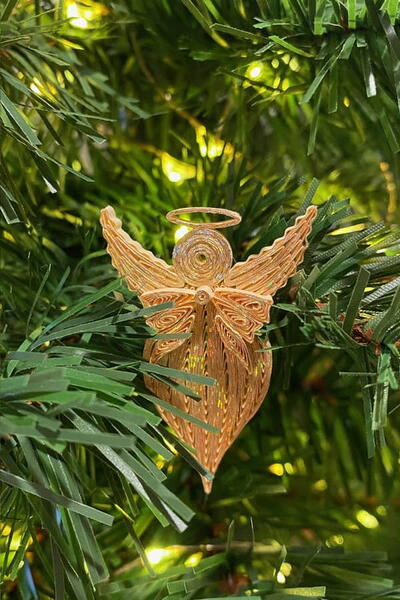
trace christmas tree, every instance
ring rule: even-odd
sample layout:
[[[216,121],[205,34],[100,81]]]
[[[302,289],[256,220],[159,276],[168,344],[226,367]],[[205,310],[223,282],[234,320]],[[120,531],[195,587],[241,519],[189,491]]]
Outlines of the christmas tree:
[[[398,195],[400,183],[400,57],[399,4],[396,0],[114,0],[3,0],[1,7],[0,182],[1,225],[0,534],[1,595],[6,599],[75,600],[213,600],[217,598],[367,600],[400,598],[399,473],[400,237]],[[319,207],[300,270],[275,295],[269,321],[257,335],[269,337],[274,365],[270,388],[264,403],[225,456],[214,479],[212,493],[205,496],[199,476],[210,474],[156,411],[166,405],[145,386],[144,375],[189,393],[196,377],[159,368],[143,358],[144,342],[154,335],[138,297],[111,266],[99,223],[100,209],[111,204],[134,240],[168,262],[174,245],[187,229],[166,222],[167,211],[188,206],[223,208],[241,213],[242,222],[225,233],[238,261],[270,245],[312,205]],[[208,427],[186,413],[187,420]]]

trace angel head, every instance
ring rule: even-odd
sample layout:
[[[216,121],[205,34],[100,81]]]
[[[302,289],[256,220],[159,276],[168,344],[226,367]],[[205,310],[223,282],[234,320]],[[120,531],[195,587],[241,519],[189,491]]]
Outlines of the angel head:
[[[215,230],[219,228],[223,228],[240,223],[241,217],[235,212],[224,209],[200,208],[185,208],[171,211],[167,215],[167,219],[172,223],[189,225],[193,229],[182,238],[175,245],[172,256],[173,264],[178,275],[182,277],[187,287],[196,289],[195,302],[201,305],[207,304],[214,295],[214,290],[217,286],[221,286],[230,269],[233,259],[232,250],[227,239]],[[218,213],[230,217],[228,221],[205,224],[201,224],[191,221],[181,220],[178,215],[191,212]]]

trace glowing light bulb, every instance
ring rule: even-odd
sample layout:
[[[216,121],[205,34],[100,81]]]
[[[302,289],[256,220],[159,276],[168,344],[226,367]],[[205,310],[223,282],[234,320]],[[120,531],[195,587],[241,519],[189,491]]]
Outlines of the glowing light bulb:
[[[181,180],[182,178],[182,177],[178,172],[174,171],[170,171],[167,175],[168,179],[173,182],[177,182]]]
[[[176,242],[178,241],[188,233],[189,229],[187,226],[183,225],[176,230],[174,237]]]
[[[248,68],[246,72],[246,76],[250,79],[256,80],[260,78],[262,76],[263,70],[263,64],[260,62],[255,62],[257,63],[252,63]]]
[[[75,27],[84,29],[88,27],[88,23],[87,19],[83,17],[80,13],[79,7],[76,3],[72,3],[67,6],[67,18],[70,19],[70,23]],[[91,15],[91,10],[85,10],[84,14],[90,17]]]
[[[150,563],[152,564],[156,564],[168,556],[169,556],[170,552],[166,549],[155,548],[150,550],[147,553],[147,557]]]
[[[286,578],[282,571],[279,571],[276,578],[278,583],[283,584],[286,582]]]
[[[313,490],[320,492],[324,491],[326,490],[328,486],[326,480],[322,479],[321,479],[317,481],[312,485]]]
[[[211,134],[207,133],[206,128],[202,125],[198,125],[196,128],[196,139],[199,146],[200,153],[202,157],[207,157],[211,159],[211,160],[223,154],[228,155],[232,155],[234,151],[233,147],[230,143],[226,143],[219,138]]]
[[[286,577],[290,575],[292,570],[292,566],[291,564],[287,562],[283,562],[280,569],[280,572]]]
[[[340,545],[341,545],[344,543],[344,539],[342,535],[334,535],[327,539],[326,541],[326,545],[329,547],[334,547]]]
[[[196,567],[200,562],[203,556],[203,555],[202,551],[197,553],[193,554],[187,558],[185,562],[184,561],[185,566],[190,567]]]
[[[76,3],[72,3],[68,5],[67,10],[67,18],[75,18],[79,16],[79,14],[78,7]]]
[[[283,465],[279,463],[274,463],[276,464],[271,464],[268,468],[269,471],[274,474],[279,476],[283,476],[284,474],[284,469]]]
[[[183,162],[176,159],[167,153],[165,151],[162,155],[161,162],[162,169],[164,173],[171,182],[180,182],[180,181],[192,178],[196,176],[196,169],[193,165],[187,164]]]
[[[36,83],[31,83],[30,85],[30,89],[35,93],[39,95],[42,95],[42,93],[40,89]]]
[[[34,77],[29,87],[36,95],[51,97],[58,93],[57,92],[56,88],[48,82],[44,84],[38,77]]]
[[[356,515],[357,520],[365,527],[370,529],[375,528],[379,526],[379,522],[374,515],[373,515],[365,510],[359,510]]]

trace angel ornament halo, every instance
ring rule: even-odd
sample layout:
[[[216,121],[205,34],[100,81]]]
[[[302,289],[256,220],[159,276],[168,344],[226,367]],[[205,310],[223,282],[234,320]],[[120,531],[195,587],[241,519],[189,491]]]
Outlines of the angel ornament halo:
[[[149,361],[182,371],[208,376],[216,381],[216,385],[191,384],[191,388],[201,397],[200,402],[151,377],[145,377],[146,385],[154,394],[183,411],[217,428],[220,433],[213,433],[162,408],[158,409],[163,418],[177,433],[183,441],[194,449],[197,460],[214,474],[224,454],[259,408],[268,391],[272,367],[272,352],[259,352],[269,347],[268,339],[261,340],[256,334],[269,319],[269,313],[275,292],[286,283],[303,260],[309,234],[317,211],[316,207],[309,207],[304,215],[297,218],[295,224],[287,229],[282,237],[245,261],[232,265],[233,258],[230,244],[216,229],[235,225],[241,222],[240,214],[232,211],[207,207],[178,209],[168,213],[167,218],[171,223],[182,224],[192,228],[174,247],[171,265],[156,257],[131,238],[123,229],[112,207],[108,206],[101,211],[101,224],[113,265],[124,279],[129,289],[137,292],[144,307],[172,302],[174,306],[158,312],[148,318],[147,323],[161,334],[191,334],[187,337],[147,340],[143,356]],[[203,224],[180,219],[180,213],[201,213],[223,214],[229,220]],[[205,493],[211,492],[212,482],[202,476]]]

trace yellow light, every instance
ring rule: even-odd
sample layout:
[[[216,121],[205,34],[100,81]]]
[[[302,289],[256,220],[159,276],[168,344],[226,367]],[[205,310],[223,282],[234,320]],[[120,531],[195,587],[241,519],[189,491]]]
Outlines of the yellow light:
[[[39,95],[42,95],[42,91],[39,86],[41,85],[39,80],[37,79],[39,78],[34,78],[33,82],[30,85],[30,89],[35,93]]]
[[[176,159],[167,153],[163,151],[161,159],[161,163],[162,169],[164,173],[171,182],[177,182],[188,179],[196,177],[196,168],[192,165],[183,162]]]
[[[10,526],[6,525],[5,525],[2,530],[1,533],[2,536],[9,536],[9,535],[12,530]]]
[[[345,107],[349,107],[351,103],[349,98],[346,95],[343,100],[343,105],[344,103]]]
[[[184,562],[185,566],[190,567],[196,567],[200,562],[203,556],[203,552],[197,552],[188,557],[186,561]]]
[[[326,490],[328,486],[326,480],[322,479],[315,482],[312,487],[315,491],[321,491],[321,492]]]
[[[375,528],[379,526],[379,522],[374,515],[373,515],[365,510],[359,510],[356,515],[357,520],[365,527],[371,529]]]
[[[292,570],[292,566],[291,564],[287,562],[283,562],[280,569],[284,576],[289,576]]]
[[[149,550],[147,553],[147,557],[150,563],[152,564],[156,564],[170,555],[170,554],[169,550],[165,549],[157,548],[156,548]]]
[[[278,88],[280,84],[281,79],[279,75],[277,75],[274,80],[273,82],[273,86],[274,88]]]
[[[55,94],[57,93],[57,92],[56,88],[49,83],[47,82],[45,86],[38,77],[34,77],[31,84],[30,85],[30,89],[37,95],[50,97]]]
[[[283,584],[286,582],[286,578],[282,571],[279,571],[276,578],[278,583]]]
[[[268,468],[269,471],[274,474],[279,476],[283,476],[284,472],[284,468],[282,464],[278,463],[274,463],[276,464],[271,464]]]
[[[333,547],[338,545],[342,545],[344,543],[344,539],[342,535],[333,535],[326,541],[326,545],[329,547]]]
[[[71,18],[78,17],[79,15],[78,7],[76,3],[72,3],[67,6],[67,18]]]
[[[75,80],[75,78],[73,74],[69,70],[65,70],[64,73],[64,75],[68,82],[73,83]]]
[[[175,182],[181,181],[182,177],[178,172],[174,171],[170,171],[167,175],[170,181]]]
[[[280,63],[278,59],[276,58],[274,58],[271,62],[272,67],[275,69],[277,69],[278,68]]]
[[[88,23],[86,19],[81,15],[82,12],[76,3],[72,3],[67,6],[67,18],[70,19],[70,23],[75,27],[84,29],[88,27]],[[88,10],[84,10],[84,14],[90,13],[90,17],[92,11]]]
[[[221,155],[222,154],[224,143],[220,140],[218,140],[213,143],[209,144],[208,150],[208,154],[209,158],[214,158]]]
[[[293,475],[294,473],[294,468],[292,464],[288,462],[287,461],[284,465],[284,467],[286,471],[289,475]]]
[[[176,242],[178,241],[188,233],[189,229],[187,226],[183,225],[176,230],[174,237]]]
[[[196,140],[199,146],[200,153],[203,158],[207,156],[211,159],[215,158],[222,155],[222,153],[228,155],[232,155],[234,150],[232,144],[226,143],[222,140],[211,134],[207,134],[206,128],[202,125],[198,125],[196,128]]]
[[[253,80],[256,80],[261,78],[263,73],[263,67],[264,67],[263,63],[259,62],[255,62],[251,64],[250,64],[246,71],[246,77]]]
[[[75,27],[84,29],[88,27],[88,23],[86,19],[82,17],[78,17],[80,18],[72,19],[71,22]]]
[[[381,516],[387,516],[387,510],[385,506],[381,505],[380,505],[376,508],[376,512]]]
[[[252,79],[256,79],[261,76],[262,71],[261,67],[257,66],[254,66],[250,71],[250,76]]]

